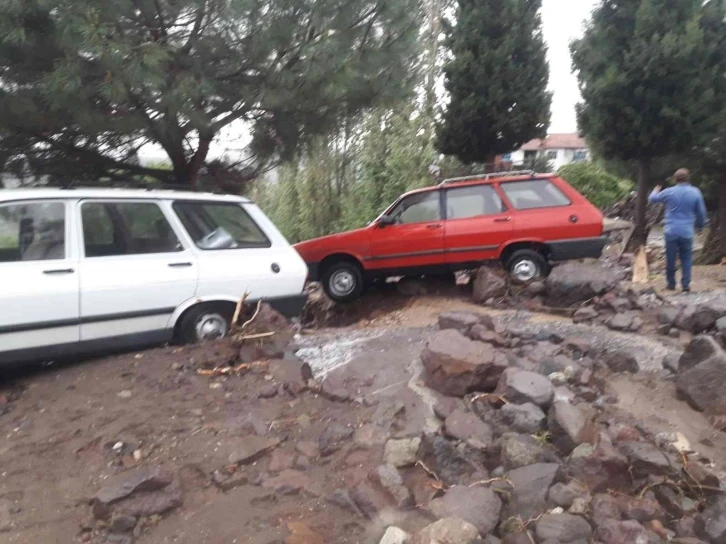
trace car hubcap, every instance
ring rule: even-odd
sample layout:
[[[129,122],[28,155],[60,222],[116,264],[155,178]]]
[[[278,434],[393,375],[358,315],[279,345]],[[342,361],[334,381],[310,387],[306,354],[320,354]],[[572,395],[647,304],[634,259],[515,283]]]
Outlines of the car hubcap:
[[[204,314],[198,320],[195,327],[197,339],[200,341],[204,341],[215,340],[227,336],[228,332],[228,325],[226,319],[222,316],[218,314]]]
[[[354,291],[356,284],[356,280],[353,274],[346,270],[342,270],[333,274],[329,282],[330,288],[332,293],[337,296],[342,297],[350,295]]]
[[[538,269],[537,265],[533,262],[528,260],[522,260],[515,264],[512,274],[515,280],[522,282],[526,282],[531,280],[535,278],[538,273]]]

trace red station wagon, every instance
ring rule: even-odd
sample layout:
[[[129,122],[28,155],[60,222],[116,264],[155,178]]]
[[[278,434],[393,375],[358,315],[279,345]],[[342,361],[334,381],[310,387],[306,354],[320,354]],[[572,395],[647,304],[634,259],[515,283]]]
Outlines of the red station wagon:
[[[603,216],[601,211],[562,179],[552,174],[544,175],[528,171],[519,171],[450,179],[437,186],[409,192],[401,197],[380,216],[365,228],[307,241],[294,246],[309,266],[311,281],[321,281],[327,294],[336,301],[345,302],[359,298],[369,281],[383,277],[439,274],[474,268],[485,261],[500,260],[516,282],[525,283],[547,275],[552,261],[599,257],[606,243],[603,233]]]

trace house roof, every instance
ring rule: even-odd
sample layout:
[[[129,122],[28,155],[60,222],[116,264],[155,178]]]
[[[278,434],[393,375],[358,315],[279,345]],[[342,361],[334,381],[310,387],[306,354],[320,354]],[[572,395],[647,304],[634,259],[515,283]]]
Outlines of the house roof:
[[[551,149],[583,149],[588,147],[586,141],[575,133],[569,134],[550,134],[544,139],[535,139],[525,144],[521,149],[525,151],[531,151]]]

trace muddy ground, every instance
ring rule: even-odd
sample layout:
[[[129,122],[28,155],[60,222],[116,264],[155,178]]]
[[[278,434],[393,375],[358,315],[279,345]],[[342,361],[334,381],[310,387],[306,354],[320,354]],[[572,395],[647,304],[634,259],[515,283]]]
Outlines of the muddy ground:
[[[183,490],[183,505],[166,515],[145,518],[136,529],[136,542],[143,544],[180,543],[257,543],[376,542],[382,531],[356,513],[336,491],[348,489],[368,474],[383,445],[376,437],[376,425],[392,417],[390,407],[405,406],[405,417],[392,423],[393,435],[403,437],[437,429],[440,424],[431,411],[435,398],[423,385],[419,355],[441,312],[455,310],[488,311],[467,301],[466,294],[453,288],[440,293],[411,298],[371,293],[350,327],[303,330],[296,338],[297,355],[311,365],[315,376],[349,392],[351,398],[331,400],[320,394],[275,391],[276,378],[263,364],[240,376],[210,377],[197,374],[210,348],[168,348],[5,373],[0,391],[0,543],[37,543],[104,542],[105,525],[92,519],[90,501],[111,477],[138,466],[161,466],[173,471]],[[690,338],[645,337],[574,323],[562,317],[509,310],[490,312],[508,327],[557,332],[568,337],[584,336],[595,345],[629,344],[641,350],[641,374],[614,376],[608,385],[618,408],[646,426],[649,432],[681,432],[693,448],[725,470],[726,434],[715,431],[705,417],[675,398],[673,383],[661,369],[664,354],[681,351]],[[229,471],[230,459],[250,435],[273,437],[281,442],[274,454],[230,473],[224,485],[214,485],[214,471]],[[726,278],[725,266],[696,270],[695,294],[673,296],[698,300],[720,294]],[[351,432],[342,445],[327,456],[314,451],[322,433],[333,421]],[[416,530],[430,521],[423,516],[407,516],[405,529]],[[404,477],[414,480],[426,476],[415,466]]]

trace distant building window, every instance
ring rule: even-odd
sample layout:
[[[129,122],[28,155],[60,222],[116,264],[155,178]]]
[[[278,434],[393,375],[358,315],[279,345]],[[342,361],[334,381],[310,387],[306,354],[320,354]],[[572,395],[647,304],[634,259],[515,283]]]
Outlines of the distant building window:
[[[588,160],[588,154],[586,150],[579,150],[574,152],[573,162],[584,162]]]
[[[556,150],[546,151],[546,156],[548,160],[556,160],[558,156],[558,152]]]
[[[524,155],[525,161],[528,161],[536,159],[537,155],[537,151],[535,150],[526,150]]]
[[[502,161],[506,162],[510,162],[512,159],[512,155],[511,153],[507,153],[503,155],[502,156]]]

